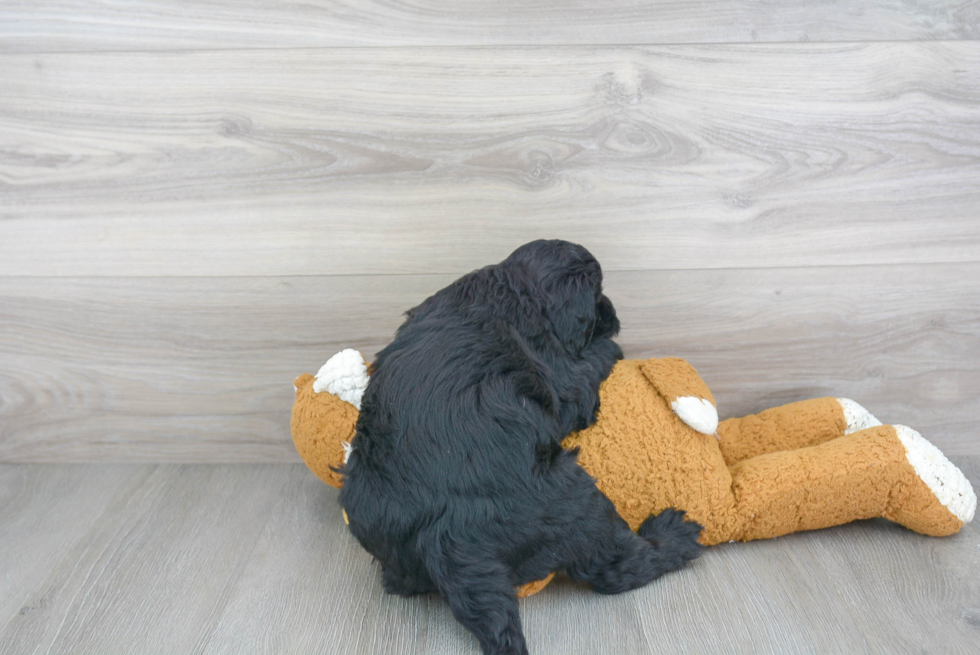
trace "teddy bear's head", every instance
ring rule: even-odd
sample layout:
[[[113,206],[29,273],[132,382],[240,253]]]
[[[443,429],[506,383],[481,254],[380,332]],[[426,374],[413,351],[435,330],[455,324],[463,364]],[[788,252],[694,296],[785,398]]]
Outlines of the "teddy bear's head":
[[[295,446],[307,466],[323,481],[335,487],[342,487],[342,477],[337,471],[345,462],[350,451],[362,396],[368,381],[368,371],[363,358],[359,352],[349,349],[333,355],[315,376],[304,373],[294,381],[296,396],[292,412],[291,429]]]

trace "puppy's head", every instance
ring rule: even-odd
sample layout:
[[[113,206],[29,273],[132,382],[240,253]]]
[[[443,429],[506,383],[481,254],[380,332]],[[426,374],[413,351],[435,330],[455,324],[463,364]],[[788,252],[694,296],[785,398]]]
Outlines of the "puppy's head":
[[[503,264],[522,268],[529,277],[529,281],[541,294],[545,313],[557,338],[570,354],[578,355],[591,339],[615,337],[619,330],[619,323],[611,301],[602,294],[602,272],[598,261],[581,245],[559,240],[539,240],[520,246]]]

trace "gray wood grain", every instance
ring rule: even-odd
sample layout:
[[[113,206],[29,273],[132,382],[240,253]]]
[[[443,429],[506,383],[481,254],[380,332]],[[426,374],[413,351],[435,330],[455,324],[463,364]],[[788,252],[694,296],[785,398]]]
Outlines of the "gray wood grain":
[[[32,590],[53,570],[68,557],[88,533],[93,525],[108,509],[121,488],[125,488],[137,478],[141,469],[133,466],[102,466],[93,476],[93,468],[83,466],[61,466],[56,469],[33,466],[0,466],[0,588],[0,627],[14,616],[24,616],[43,609],[47,601],[42,598],[30,598]]]
[[[3,652],[191,652],[210,632],[253,549],[288,476],[289,468],[252,466],[202,467],[140,467],[135,478],[117,491],[112,503],[71,551],[38,583],[24,605],[30,610],[11,616],[0,635]],[[58,475],[60,467],[35,469],[38,475]],[[89,475],[101,475],[104,467],[89,467]]]
[[[5,551],[21,552],[53,535],[83,535],[26,585],[26,574],[18,573],[24,610],[4,601],[0,618],[0,654],[37,652],[326,653],[370,655],[477,654],[479,648],[437,597],[402,599],[381,592],[378,567],[343,527],[335,490],[322,484],[302,465],[196,466],[0,466],[0,480],[16,479],[33,490],[74,486],[79,503],[90,499],[100,511],[76,514],[48,513],[52,500],[36,493],[16,511],[35,513],[30,523],[4,534]],[[974,652],[978,631],[980,529],[975,521],[951,538],[924,538],[881,519],[765,541],[712,547],[691,566],[639,590],[618,596],[600,596],[561,577],[539,595],[521,601],[522,620],[532,654],[592,652],[611,655],[688,652],[787,653]],[[975,485],[980,484],[980,457],[954,458]],[[109,503],[105,503],[107,480],[123,481]],[[10,578],[12,560],[0,557],[0,577]]]
[[[980,261],[980,42],[573,48],[406,48],[34,55],[0,56],[0,275],[260,275],[463,273],[479,262],[500,260],[516,245],[537,237],[562,237],[589,245],[609,270],[733,268]]]
[[[403,312],[454,279],[450,276],[314,276],[279,278],[0,278],[0,461],[74,461],[297,461],[288,428],[295,376],[315,372],[330,355],[348,346],[360,349],[369,359],[390,340]],[[887,422],[912,425],[948,453],[980,454],[975,426],[980,404],[980,265],[974,264],[734,270],[622,272],[607,274],[606,290],[616,305],[624,327],[619,340],[628,357],[683,356],[693,363],[712,388],[723,416],[741,415],[799,399],[827,395],[854,397]]]
[[[689,43],[780,41],[830,41],[978,39],[980,15],[976,2],[963,0],[931,0],[927,3],[875,0],[853,3],[797,1],[755,3],[742,0],[608,0],[602,3],[504,0],[460,3],[431,0],[395,3],[364,0],[308,0],[300,4],[258,0],[245,2],[157,0],[150,2],[87,2],[7,0],[0,9],[0,51],[115,50],[230,48],[272,48],[340,46]]]

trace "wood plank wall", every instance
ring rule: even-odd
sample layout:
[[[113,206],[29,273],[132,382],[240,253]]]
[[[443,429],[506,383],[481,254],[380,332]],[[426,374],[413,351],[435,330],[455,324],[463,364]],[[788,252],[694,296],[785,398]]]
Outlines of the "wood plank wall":
[[[287,432],[294,376],[315,369],[340,347],[357,347],[370,357],[389,340],[402,312],[464,272],[499,260],[526,240],[544,237],[581,241],[601,260],[624,326],[621,341],[628,356],[687,356],[712,387],[725,417],[815,395],[853,396],[886,421],[911,424],[949,453],[980,454],[975,425],[980,408],[980,2],[750,3],[737,0],[569,2],[237,2],[156,0],[149,2],[7,2],[0,6],[0,461],[298,461]]]

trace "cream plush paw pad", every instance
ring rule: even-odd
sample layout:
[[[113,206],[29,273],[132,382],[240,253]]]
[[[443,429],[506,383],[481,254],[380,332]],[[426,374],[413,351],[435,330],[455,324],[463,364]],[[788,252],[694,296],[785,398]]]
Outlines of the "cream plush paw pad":
[[[974,518],[977,502],[977,498],[970,482],[960,470],[946,458],[940,450],[914,430],[905,426],[897,425],[893,427],[906,452],[907,460],[921,480],[926,484],[943,506],[964,523],[969,523]]]
[[[369,378],[366,364],[361,353],[353,349],[346,349],[331,357],[319,370],[315,377],[316,379],[313,385],[313,390],[318,393],[326,391],[353,405],[359,410],[363,394],[367,386]]]
[[[855,401],[845,398],[838,398],[837,400],[840,404],[843,411],[846,424],[845,435],[853,433],[871,427],[875,427],[883,424],[866,409]]]

